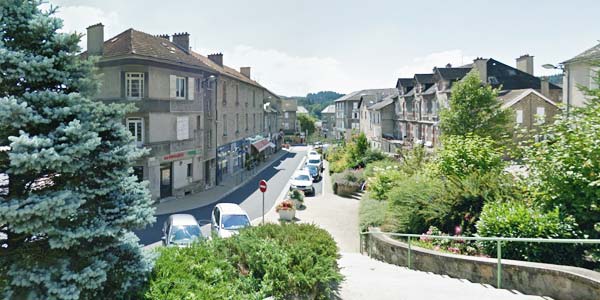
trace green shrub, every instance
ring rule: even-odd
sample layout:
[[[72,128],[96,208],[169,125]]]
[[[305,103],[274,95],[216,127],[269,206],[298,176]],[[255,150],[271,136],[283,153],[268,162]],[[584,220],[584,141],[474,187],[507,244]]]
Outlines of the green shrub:
[[[389,203],[386,213],[386,219],[384,228],[395,232],[408,233],[423,233],[430,225],[430,221],[423,213],[425,209],[430,207],[443,192],[443,185],[441,181],[418,174],[409,177],[405,177],[395,182],[395,186],[387,193],[387,198]]]
[[[504,201],[512,199],[522,199],[520,188],[515,184],[514,180],[511,176],[506,174],[484,173],[472,173],[463,177],[453,176],[447,177],[444,183],[444,191],[436,201],[430,206],[425,208],[422,214],[430,221],[430,225],[436,226],[445,232],[454,232],[455,226],[460,226],[465,234],[472,234],[476,232],[475,225],[479,218],[482,209],[485,203],[499,201]]]
[[[366,165],[366,166],[363,173],[366,179],[367,178],[374,177],[378,172],[384,170],[388,167],[395,169],[400,169],[400,164],[397,160],[387,157],[385,159],[377,161],[372,162]]]
[[[329,233],[313,225],[303,224],[269,224],[243,230],[236,236],[226,239],[216,238],[212,240],[199,242],[188,248],[162,248],[144,295],[144,299],[263,299],[269,296],[273,296],[278,299],[310,294],[316,295],[316,299],[329,299],[335,285],[341,281],[342,277],[337,266],[337,246]]]
[[[367,194],[364,194],[360,202],[359,209],[359,222],[360,230],[363,231],[368,230],[369,227],[380,227],[384,222],[388,203],[385,201],[381,201],[370,198]]]
[[[490,202],[485,205],[479,221],[477,223],[478,234],[481,236],[502,237],[545,238],[577,238],[581,236],[573,217],[561,217],[558,209],[547,212],[543,212],[540,208],[529,204],[523,201],[509,201],[507,202]],[[502,244],[502,254],[504,258],[559,264],[579,264],[582,252],[581,248],[572,244],[532,243],[510,242]],[[488,255],[496,255],[496,242],[481,242],[483,248]]]
[[[388,192],[399,183],[402,179],[406,177],[404,173],[400,171],[398,167],[393,165],[391,166],[387,166],[380,169],[374,169],[375,173],[374,177],[369,178],[367,188],[371,197],[377,200],[386,200]]]
[[[498,173],[503,169],[504,165],[502,158],[502,149],[498,148],[492,139],[469,134],[466,136],[446,136],[443,141],[443,147],[439,149],[435,161],[435,167],[440,175],[445,176],[455,176],[462,177],[475,172],[481,173],[490,172],[494,172]]]

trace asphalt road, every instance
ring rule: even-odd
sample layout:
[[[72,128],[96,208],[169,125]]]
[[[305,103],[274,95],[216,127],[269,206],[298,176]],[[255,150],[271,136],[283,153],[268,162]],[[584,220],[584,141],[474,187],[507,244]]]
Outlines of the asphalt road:
[[[240,205],[248,214],[251,220],[262,216],[262,196],[258,188],[258,183],[261,179],[265,179],[268,183],[268,188],[265,194],[265,213],[271,209],[287,184],[294,171],[299,168],[302,161],[306,154],[305,148],[300,148],[299,151],[292,151],[285,155],[280,159],[273,162],[271,166],[256,175],[244,185],[217,202],[206,206],[179,212],[178,213],[192,214],[199,222],[201,226],[210,222],[210,214],[215,205],[219,203],[235,203]],[[156,216],[156,222],[142,230],[135,232],[143,245],[148,245],[160,242],[162,234],[162,227],[169,214]],[[315,186],[317,196],[322,193],[322,183],[320,180]],[[209,230],[209,224],[202,228],[205,235]]]

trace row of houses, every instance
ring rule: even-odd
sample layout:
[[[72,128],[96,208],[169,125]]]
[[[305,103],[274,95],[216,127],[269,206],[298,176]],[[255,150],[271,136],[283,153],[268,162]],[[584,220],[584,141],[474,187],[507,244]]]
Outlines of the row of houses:
[[[399,148],[417,144],[432,148],[439,144],[439,113],[442,108],[447,108],[453,85],[464,78],[469,72],[476,70],[482,82],[496,88],[500,88],[499,100],[504,108],[511,108],[514,112],[514,121],[518,129],[534,130],[539,124],[549,121],[560,111],[559,103],[563,102],[563,92],[561,86],[549,82],[547,78],[533,76],[533,56],[524,55],[516,59],[516,67],[510,66],[492,58],[477,58],[472,63],[459,67],[447,66],[433,68],[432,73],[416,74],[409,78],[397,78],[395,88],[363,90],[346,95],[336,100],[333,109],[335,116],[335,125],[331,125],[339,138],[349,139],[353,133],[364,132],[373,147],[393,154]],[[514,133],[516,139],[518,134]]]
[[[218,53],[205,56],[190,49],[190,34],[178,33],[171,35],[153,35],[131,29],[105,40],[103,24],[96,24],[87,28],[87,50],[81,57],[98,57],[97,66],[100,74],[101,88],[97,100],[109,103],[134,103],[138,110],[128,115],[124,121],[139,147],[150,148],[150,155],[137,162],[134,169],[139,178],[148,181],[153,200],[184,195],[211,188],[231,178],[251,165],[280,149],[282,142],[282,102],[279,96],[252,79],[251,68],[246,66],[236,70],[225,65],[223,54]]]

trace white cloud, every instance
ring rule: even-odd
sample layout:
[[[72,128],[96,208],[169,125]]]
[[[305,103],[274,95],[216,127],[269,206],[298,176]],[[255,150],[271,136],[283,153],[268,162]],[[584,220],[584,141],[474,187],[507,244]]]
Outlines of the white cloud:
[[[259,49],[249,46],[242,45],[234,47],[231,51],[224,51],[224,64],[237,68],[247,66],[252,68],[252,78],[258,81],[273,92],[283,95],[304,95],[310,92],[335,89],[340,90],[352,90],[351,81],[347,73],[343,70],[342,65],[338,60],[330,57],[304,56],[296,56],[274,49]],[[211,53],[215,51],[202,51],[202,53]]]
[[[396,74],[400,77],[413,77],[417,73],[431,73],[434,67],[445,67],[449,62],[452,66],[456,67],[467,64],[472,63],[475,57],[473,56],[467,56],[460,50],[448,50],[439,52],[432,53],[425,56],[414,58],[412,62],[396,70],[395,74]]]
[[[87,6],[59,6],[56,17],[63,19],[63,32],[76,32],[85,34],[88,26],[102,22],[105,27],[105,40],[116,34],[118,34],[113,30],[122,28],[119,19],[119,14],[116,12],[107,12],[95,7]],[[83,36],[79,45],[85,50],[87,41],[86,36]],[[41,9],[47,9],[50,5],[44,4]]]

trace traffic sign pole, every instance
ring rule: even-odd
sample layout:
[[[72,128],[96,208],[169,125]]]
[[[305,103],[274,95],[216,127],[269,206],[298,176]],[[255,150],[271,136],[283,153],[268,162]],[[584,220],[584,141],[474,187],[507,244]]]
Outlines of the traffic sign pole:
[[[262,193],[262,223],[264,226],[265,218],[265,193],[267,189],[267,183],[265,180],[261,180],[259,183],[259,189]]]

